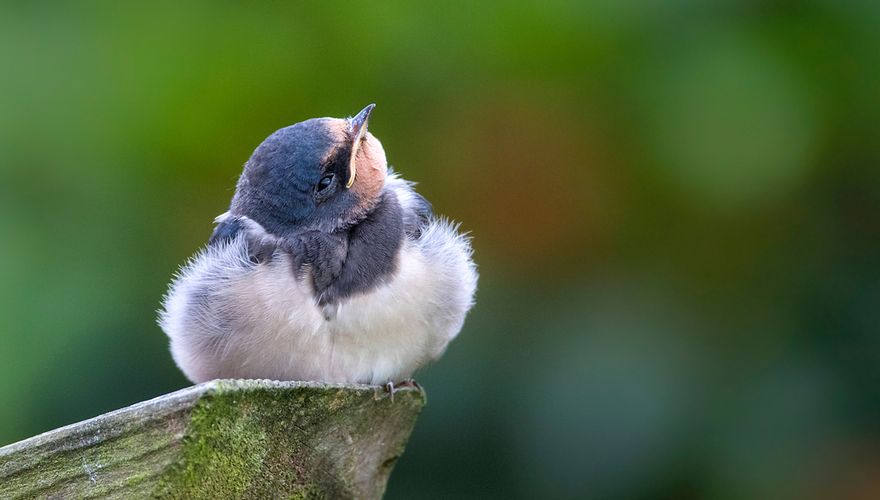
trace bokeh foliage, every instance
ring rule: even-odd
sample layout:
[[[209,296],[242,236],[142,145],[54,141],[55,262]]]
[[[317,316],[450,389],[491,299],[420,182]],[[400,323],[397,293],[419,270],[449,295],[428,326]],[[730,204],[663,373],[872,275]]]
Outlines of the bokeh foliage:
[[[9,442],[187,385],[171,360],[153,314],[175,268],[207,240],[213,217],[224,211],[242,164],[256,145],[274,129],[312,116],[349,116],[371,101],[378,103],[370,129],[384,142],[390,162],[443,212],[472,233],[482,275],[476,308],[445,358],[420,376],[431,400],[390,483],[389,497],[671,497],[764,498],[880,495],[880,216],[880,3],[854,1],[742,2],[545,1],[535,2],[333,2],[241,4],[232,2],[71,3],[3,2],[0,14],[0,443]]]

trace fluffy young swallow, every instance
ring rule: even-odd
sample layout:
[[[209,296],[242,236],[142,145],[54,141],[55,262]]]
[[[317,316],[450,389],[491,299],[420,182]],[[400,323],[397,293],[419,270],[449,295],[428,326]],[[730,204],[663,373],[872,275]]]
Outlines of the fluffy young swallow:
[[[169,287],[160,315],[160,325],[169,338],[173,358],[187,377],[195,383],[217,378],[256,378],[347,383],[384,384],[409,380],[417,369],[440,356],[459,331],[474,300],[477,277],[469,239],[458,232],[456,225],[434,215],[430,204],[414,190],[413,185],[389,171],[381,142],[366,130],[372,104],[350,119],[316,118],[277,130],[260,144],[245,165],[228,211],[216,218],[216,227],[207,245],[184,266]]]

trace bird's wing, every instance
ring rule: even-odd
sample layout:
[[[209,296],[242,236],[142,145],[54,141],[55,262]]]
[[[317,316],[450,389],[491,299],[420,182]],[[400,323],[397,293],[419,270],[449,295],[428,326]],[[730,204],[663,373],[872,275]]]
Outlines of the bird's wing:
[[[402,210],[404,226],[404,230],[409,237],[413,239],[420,239],[423,228],[429,224],[433,217],[433,209],[431,203],[421,195],[415,191],[413,182],[407,181],[401,178],[395,173],[390,171],[386,182],[385,189],[395,193]]]
[[[248,254],[252,262],[257,263],[264,262],[270,259],[278,247],[280,240],[267,232],[260,224],[245,216],[236,216],[227,212],[214,219],[217,224],[208,242],[209,247],[227,244],[240,235],[244,235],[247,246]]]

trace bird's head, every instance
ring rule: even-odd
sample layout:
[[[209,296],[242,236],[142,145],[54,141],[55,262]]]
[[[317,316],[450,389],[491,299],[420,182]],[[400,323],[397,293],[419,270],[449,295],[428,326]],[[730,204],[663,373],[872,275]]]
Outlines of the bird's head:
[[[387,165],[384,150],[379,140],[367,131],[368,119],[375,105],[371,104],[349,119],[323,118],[310,119],[281,129],[273,133],[259,145],[245,165],[230,207],[231,214],[246,216],[259,223],[270,233],[280,236],[302,230],[319,230],[328,232],[353,225],[365,217],[379,201],[387,173]]]

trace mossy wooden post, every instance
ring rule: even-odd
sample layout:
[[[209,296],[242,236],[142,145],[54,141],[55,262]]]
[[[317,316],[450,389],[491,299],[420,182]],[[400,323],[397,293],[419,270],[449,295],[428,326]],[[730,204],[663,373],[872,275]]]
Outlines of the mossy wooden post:
[[[425,401],[422,391],[407,388],[396,393],[393,400],[382,389],[365,386],[324,385],[311,383],[219,380],[195,386],[0,448],[0,498],[158,497],[163,498],[374,498],[382,496],[393,465],[400,455]]]

